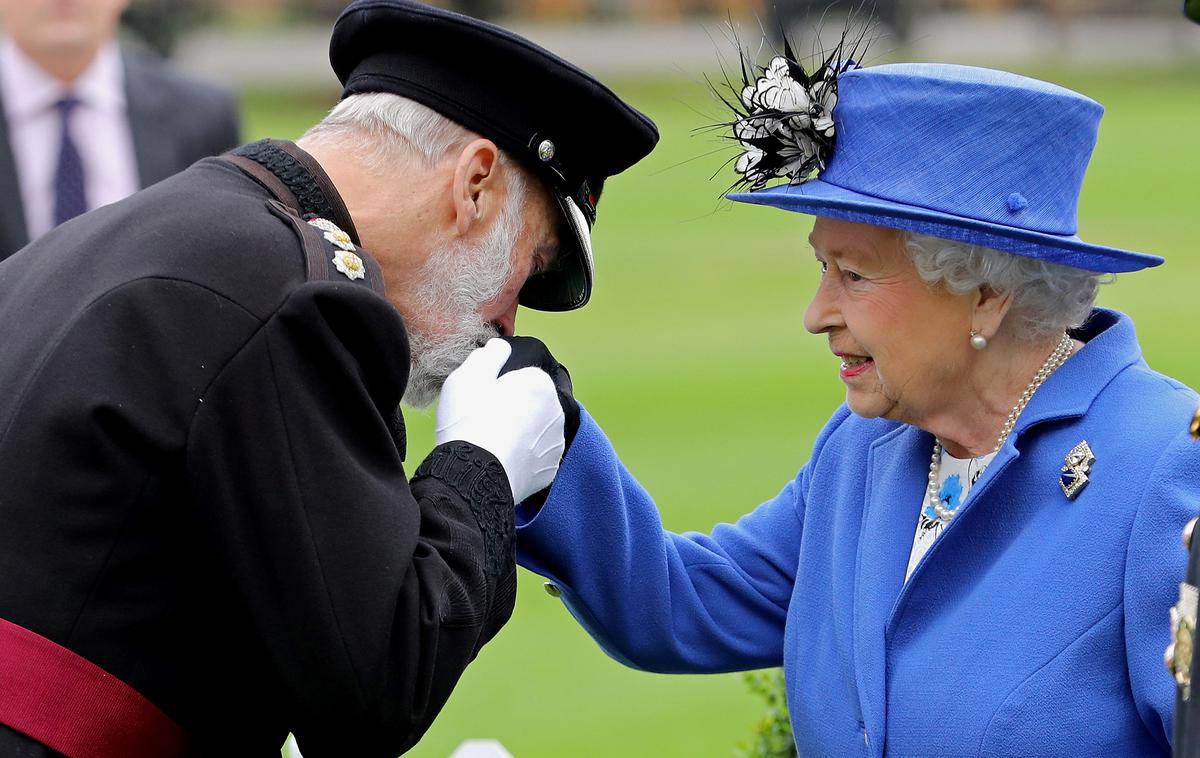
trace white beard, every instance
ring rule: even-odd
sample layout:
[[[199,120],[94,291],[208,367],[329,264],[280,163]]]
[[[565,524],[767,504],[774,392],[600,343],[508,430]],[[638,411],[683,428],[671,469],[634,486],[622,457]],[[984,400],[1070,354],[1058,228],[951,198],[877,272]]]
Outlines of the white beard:
[[[434,254],[420,270],[421,284],[413,300],[411,317],[407,320],[411,357],[410,375],[402,402],[413,409],[425,409],[436,400],[446,379],[466,358],[471,352],[500,334],[495,326],[484,321],[480,314],[481,306],[499,295],[511,274],[515,244],[521,231],[519,198],[514,195],[511,201],[486,236],[478,244],[450,243]]]

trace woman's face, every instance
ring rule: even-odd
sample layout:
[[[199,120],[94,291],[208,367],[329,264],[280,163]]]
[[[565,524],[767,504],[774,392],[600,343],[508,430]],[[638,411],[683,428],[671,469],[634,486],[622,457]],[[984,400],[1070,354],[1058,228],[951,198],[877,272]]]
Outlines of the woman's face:
[[[814,334],[827,333],[831,351],[841,359],[840,375],[847,387],[847,403],[852,411],[865,418],[881,417],[917,425],[942,408],[957,390],[963,387],[969,362],[969,340],[973,298],[951,294],[942,287],[928,285],[919,276],[905,248],[903,232],[870,225],[819,217],[809,239],[822,270],[820,285],[805,313],[805,328]]]

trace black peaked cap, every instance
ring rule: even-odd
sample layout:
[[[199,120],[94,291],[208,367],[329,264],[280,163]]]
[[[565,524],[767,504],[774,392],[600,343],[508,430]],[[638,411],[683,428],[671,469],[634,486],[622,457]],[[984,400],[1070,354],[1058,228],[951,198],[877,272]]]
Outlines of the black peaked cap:
[[[552,53],[497,25],[411,0],[355,0],[342,12],[334,27],[330,48],[331,65],[344,87],[343,96],[382,91],[415,100],[494,142],[543,178],[556,194],[565,219],[578,239],[563,238],[560,270],[531,279],[521,292],[521,304],[544,310],[569,310],[583,306],[590,295],[592,276],[590,233],[604,180],[632,166],[652,151],[660,136],[654,123],[589,74]]]

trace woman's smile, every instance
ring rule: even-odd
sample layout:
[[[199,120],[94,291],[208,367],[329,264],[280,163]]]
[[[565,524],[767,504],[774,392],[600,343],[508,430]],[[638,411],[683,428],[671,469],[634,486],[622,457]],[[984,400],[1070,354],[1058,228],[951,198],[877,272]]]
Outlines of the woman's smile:
[[[843,380],[847,380],[857,377],[874,368],[874,361],[871,357],[867,356],[839,353],[835,353],[842,361],[840,365],[840,375]]]

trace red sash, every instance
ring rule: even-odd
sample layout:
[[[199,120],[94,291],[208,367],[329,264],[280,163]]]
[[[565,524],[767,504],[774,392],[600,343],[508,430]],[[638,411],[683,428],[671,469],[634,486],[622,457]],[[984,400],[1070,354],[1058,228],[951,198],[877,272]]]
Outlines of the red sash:
[[[184,731],[156,706],[135,690],[94,664],[63,647],[27,629],[0,619],[0,722],[69,758],[174,758],[185,755]]]

